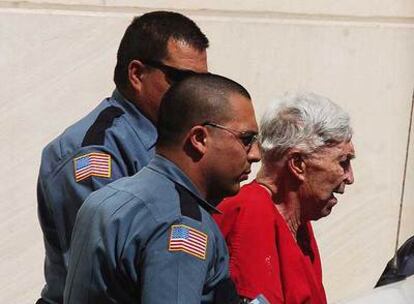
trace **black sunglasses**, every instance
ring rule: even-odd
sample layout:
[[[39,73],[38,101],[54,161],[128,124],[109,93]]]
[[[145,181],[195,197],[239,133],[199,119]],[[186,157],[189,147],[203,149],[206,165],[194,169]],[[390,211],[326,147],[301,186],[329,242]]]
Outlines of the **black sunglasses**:
[[[168,82],[173,83],[181,81],[188,77],[200,74],[209,74],[207,73],[198,73],[194,71],[186,69],[179,69],[165,64],[159,61],[153,60],[141,60],[142,63],[149,66],[160,70],[164,73],[166,77]]]
[[[232,129],[216,123],[210,122],[207,121],[202,124],[202,126],[210,126],[212,127],[221,129],[226,131],[230,133],[241,142],[241,144],[245,147],[246,151],[249,151],[254,143],[256,142],[258,138],[258,134],[256,132],[248,131],[240,131]]]

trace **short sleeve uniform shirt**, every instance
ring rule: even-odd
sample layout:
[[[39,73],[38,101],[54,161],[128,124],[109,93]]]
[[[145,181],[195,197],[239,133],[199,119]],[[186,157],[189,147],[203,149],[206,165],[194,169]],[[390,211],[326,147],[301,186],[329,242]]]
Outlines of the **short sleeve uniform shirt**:
[[[42,292],[42,298],[51,303],[61,303],[67,270],[68,254],[72,230],[78,209],[89,194],[105,185],[125,176],[130,176],[136,173],[152,159],[157,135],[156,128],[139,110],[135,105],[125,99],[116,89],[112,96],[104,100],[86,116],[68,128],[44,148],[39,172],[37,193],[38,199],[38,215],[44,237],[46,255],[45,264],[46,285]]]
[[[216,209],[202,199],[198,191],[184,173],[170,161],[157,155],[150,164],[134,176],[123,178],[93,193],[85,202],[81,208],[74,228],[65,293],[65,303],[149,303],[153,304],[162,303],[215,303],[218,286],[229,279],[228,264],[228,254],[225,242],[216,224],[209,214]]]

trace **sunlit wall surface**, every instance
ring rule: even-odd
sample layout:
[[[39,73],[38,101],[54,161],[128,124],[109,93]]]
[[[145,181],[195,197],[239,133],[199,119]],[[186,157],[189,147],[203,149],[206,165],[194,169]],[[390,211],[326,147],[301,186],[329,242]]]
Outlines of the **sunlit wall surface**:
[[[43,281],[43,243],[37,220],[35,190],[41,150],[44,145],[85,114],[113,90],[112,76],[118,44],[125,29],[132,17],[154,9],[169,9],[179,11],[194,19],[208,36],[212,45],[208,51],[210,71],[225,75],[244,84],[252,94],[258,118],[271,98],[290,89],[307,89],[329,97],[350,112],[355,130],[354,140],[358,158],[354,161],[355,184],[346,191],[330,216],[314,223],[323,261],[324,280],[330,303],[348,298],[372,288],[392,254],[395,244],[404,164],[408,133],[410,105],[414,86],[414,2],[410,0],[355,0],[211,1],[46,0],[0,1],[0,153],[2,160],[0,179],[0,303],[33,303],[40,292]],[[400,243],[414,233],[414,138],[410,148]]]

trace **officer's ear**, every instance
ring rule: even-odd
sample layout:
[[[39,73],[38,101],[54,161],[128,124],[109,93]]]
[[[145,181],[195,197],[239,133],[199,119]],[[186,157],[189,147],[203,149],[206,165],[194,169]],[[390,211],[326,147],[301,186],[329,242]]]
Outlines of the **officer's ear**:
[[[207,139],[208,135],[206,127],[199,125],[197,125],[192,127],[188,133],[187,140],[191,146],[195,153],[196,152],[201,156],[205,154],[207,149]]]
[[[146,66],[140,61],[138,60],[133,60],[129,63],[128,68],[128,77],[129,83],[132,89],[136,92],[141,92],[142,88],[142,82],[144,75],[147,70]]]

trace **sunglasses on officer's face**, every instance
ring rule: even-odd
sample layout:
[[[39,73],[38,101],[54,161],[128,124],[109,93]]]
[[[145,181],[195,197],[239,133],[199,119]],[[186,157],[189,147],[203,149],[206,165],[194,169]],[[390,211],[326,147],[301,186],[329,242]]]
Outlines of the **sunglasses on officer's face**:
[[[243,146],[247,152],[250,151],[251,148],[256,141],[257,143],[258,136],[257,132],[247,131],[241,131],[230,128],[213,122],[207,121],[200,125],[204,126],[208,126],[224,130],[232,134]]]
[[[184,80],[186,78],[199,74],[207,74],[205,73],[198,73],[194,71],[185,69],[179,69],[165,64],[159,61],[151,60],[141,60],[142,63],[148,66],[158,69],[163,72],[167,79],[167,80],[170,84]]]

